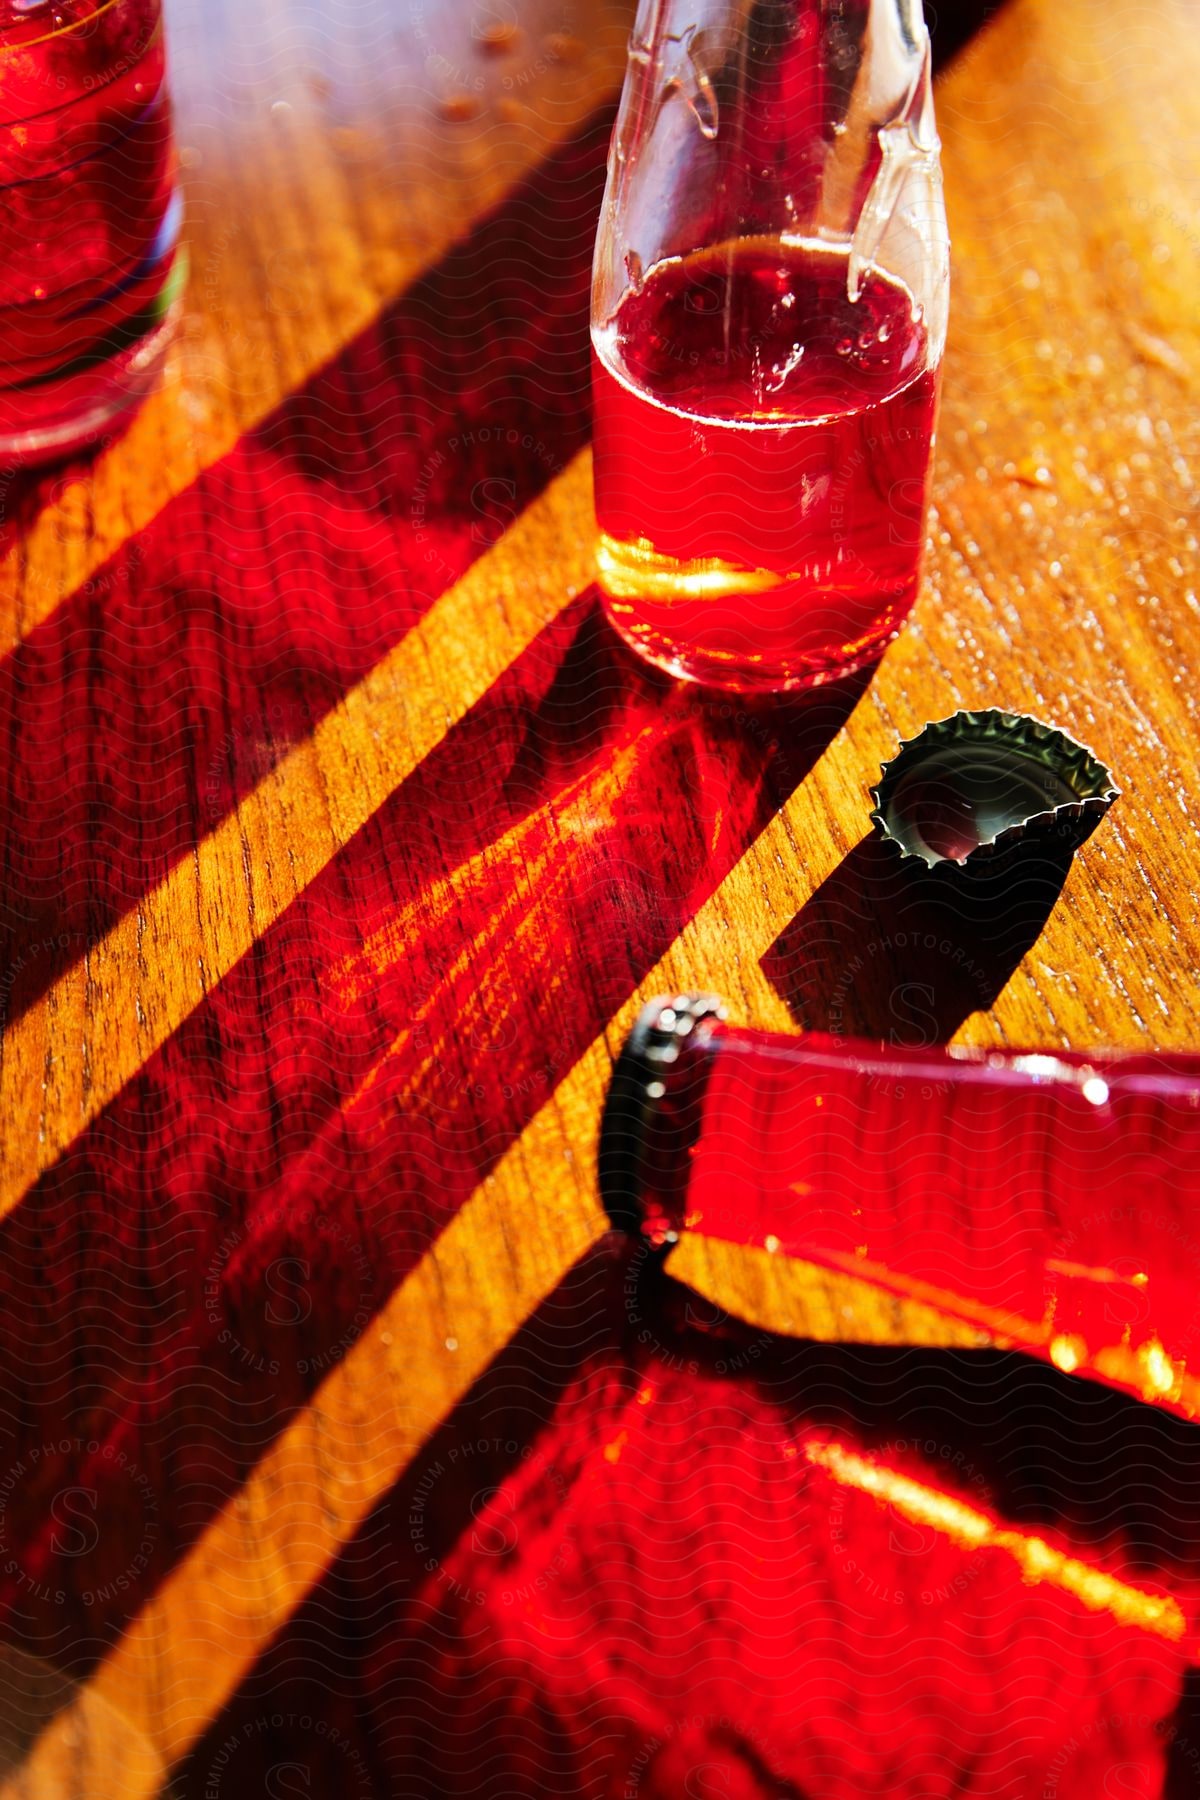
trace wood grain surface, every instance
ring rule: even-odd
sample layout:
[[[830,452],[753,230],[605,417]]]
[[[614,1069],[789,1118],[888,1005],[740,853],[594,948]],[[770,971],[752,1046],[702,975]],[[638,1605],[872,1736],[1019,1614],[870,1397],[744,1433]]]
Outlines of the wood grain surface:
[[[628,14],[602,0],[523,0],[515,17],[482,8],[173,2],[168,8],[192,265],[187,321],[163,390],[95,460],[3,484],[0,697],[2,1288],[1,1594],[10,1642],[63,1674],[4,1777],[12,1795],[257,1793],[282,1740],[323,1791],[421,1793],[347,1666],[409,1574],[370,1561],[410,1505],[415,1462],[476,1409],[505,1346],[583,1341],[608,1248],[595,1189],[594,1136],[611,1061],[643,999],[670,988],[711,987],[757,1024],[978,1043],[1194,1048],[1200,1039],[1200,793],[1193,672],[1199,651],[1200,41],[1192,0],[1015,0],[955,60],[938,87],[955,280],[926,579],[911,625],[869,680],[773,708],[672,689],[613,642],[591,592],[586,277]],[[1050,857],[969,914],[902,880],[867,833],[868,787],[899,738],[961,706],[1028,710],[1077,734],[1114,768],[1123,798],[1068,868]],[[1190,1428],[1173,1424],[1139,1477],[1186,1493]],[[57,1502],[91,1495],[96,1542],[74,1554]],[[1194,1545],[1167,1544],[1156,1567],[1196,1578]],[[944,1345],[944,1322],[911,1318],[905,1341]],[[1146,1428],[1105,1412],[1106,1444]]]

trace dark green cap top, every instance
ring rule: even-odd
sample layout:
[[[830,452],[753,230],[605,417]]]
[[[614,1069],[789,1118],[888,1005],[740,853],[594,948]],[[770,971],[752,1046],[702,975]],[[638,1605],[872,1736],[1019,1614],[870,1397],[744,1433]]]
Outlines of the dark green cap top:
[[[902,742],[896,755],[881,768],[879,783],[870,790],[875,803],[871,815],[884,837],[905,856],[919,859],[931,868],[947,864],[960,866],[992,855],[1028,835],[1053,836],[1077,848],[1119,794],[1111,774],[1093,752],[1061,730],[1026,716],[991,709],[979,712],[963,711],[926,727],[913,738]]]

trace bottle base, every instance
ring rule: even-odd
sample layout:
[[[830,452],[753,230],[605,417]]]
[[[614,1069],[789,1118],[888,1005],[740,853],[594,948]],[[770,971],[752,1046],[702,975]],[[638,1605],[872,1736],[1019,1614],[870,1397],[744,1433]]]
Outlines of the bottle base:
[[[607,597],[602,594],[603,611],[612,627],[639,659],[673,678],[707,688],[749,696],[800,693],[841,681],[873,665],[899,634],[903,621],[891,616],[877,634],[846,647],[845,653],[823,656],[808,654],[794,663],[781,664],[684,645],[649,628],[631,629]]]
[[[93,446],[112,426],[137,409],[157,385],[182,314],[182,302],[177,298],[148,334],[104,362],[77,373],[22,390],[0,388],[0,465],[13,469],[54,462]]]

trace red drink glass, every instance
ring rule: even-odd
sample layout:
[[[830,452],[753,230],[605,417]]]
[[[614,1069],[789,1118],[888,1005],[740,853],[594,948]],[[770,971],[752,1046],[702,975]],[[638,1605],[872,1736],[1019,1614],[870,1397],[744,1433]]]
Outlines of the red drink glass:
[[[0,457],[14,464],[66,454],[94,440],[149,392],[160,371],[177,317],[184,267],[178,248],[181,208],[165,69],[161,0],[0,0]]]
[[[596,253],[592,321],[598,576],[610,618],[639,654],[676,675],[746,692],[815,686],[871,662],[898,630],[917,593],[945,323],[948,255],[923,21],[906,0],[856,0],[832,9],[811,0],[783,0],[739,15],[715,0],[645,0],[635,31]]]

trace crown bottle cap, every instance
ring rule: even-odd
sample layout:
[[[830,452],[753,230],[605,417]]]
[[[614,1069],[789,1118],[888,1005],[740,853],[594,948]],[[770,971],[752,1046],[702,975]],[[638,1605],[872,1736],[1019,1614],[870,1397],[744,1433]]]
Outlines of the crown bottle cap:
[[[655,999],[644,1007],[615,1065],[602,1118],[598,1152],[601,1197],[613,1226],[644,1237],[659,1247],[674,1240],[682,1215],[682,1193],[687,1177],[687,1154],[697,1132],[708,1058],[701,1058],[684,1082],[672,1081],[672,1100],[666,1105],[666,1078],[700,1034],[727,1016],[724,1003],[713,994],[693,993]]]
[[[991,709],[979,712],[963,711],[927,726],[913,738],[902,742],[896,755],[881,768],[879,782],[870,790],[874,804],[871,815],[884,837],[906,857],[918,859],[930,867],[964,865],[989,857],[1030,835],[1055,838],[1077,849],[1119,794],[1111,774],[1092,751],[1061,730],[1027,716]]]

